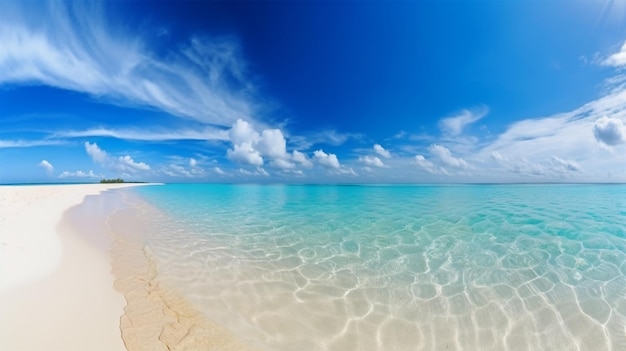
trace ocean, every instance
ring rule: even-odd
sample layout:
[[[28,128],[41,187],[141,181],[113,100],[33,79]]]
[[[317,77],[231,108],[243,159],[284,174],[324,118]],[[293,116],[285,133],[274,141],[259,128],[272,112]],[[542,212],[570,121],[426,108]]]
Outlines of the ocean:
[[[626,350],[626,185],[495,185],[335,186],[172,184],[133,188],[130,202],[149,229],[145,235],[145,247],[155,264],[160,282],[176,288],[203,316],[233,332],[240,339],[269,350]]]

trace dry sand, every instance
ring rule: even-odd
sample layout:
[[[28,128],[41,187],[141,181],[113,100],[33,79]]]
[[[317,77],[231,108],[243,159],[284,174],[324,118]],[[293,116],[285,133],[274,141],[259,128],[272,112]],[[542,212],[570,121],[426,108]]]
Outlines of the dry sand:
[[[15,351],[25,350],[66,351],[101,350],[105,351],[126,350],[203,350],[236,351],[253,350],[250,346],[237,339],[230,331],[207,319],[185,300],[179,292],[158,280],[157,266],[144,243],[146,231],[135,210],[122,200],[126,195],[100,192],[136,184],[83,184],[76,185],[0,186],[0,350]]]
[[[128,186],[131,184],[83,184],[79,185],[7,186],[0,186],[0,350],[125,350],[120,331],[120,321],[125,303],[124,297],[113,289],[114,277],[111,272],[110,249],[113,241],[111,237],[107,237],[105,228],[95,227],[87,234],[61,221],[65,211],[81,203],[87,195],[96,195],[105,190]]]

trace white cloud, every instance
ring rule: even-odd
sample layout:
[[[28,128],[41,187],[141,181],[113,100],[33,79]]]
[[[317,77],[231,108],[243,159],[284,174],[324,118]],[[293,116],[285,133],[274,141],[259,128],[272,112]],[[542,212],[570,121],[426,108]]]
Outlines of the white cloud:
[[[593,129],[594,135],[596,140],[610,146],[617,145],[623,143],[626,139],[626,128],[623,123],[621,119],[603,116],[595,122]]]
[[[328,130],[320,132],[312,133],[306,136],[290,136],[290,144],[300,149],[308,149],[315,145],[322,144],[335,146],[339,146],[351,139],[359,139],[363,138],[363,134],[351,133],[342,133],[335,130]]]
[[[264,176],[266,177],[270,175],[266,170],[261,167],[257,167],[254,171],[250,171],[245,169],[239,169],[239,173],[243,175],[250,176]]]
[[[381,168],[385,167],[384,163],[377,157],[376,156],[372,156],[366,155],[368,156],[363,156],[359,157],[359,162],[363,163],[368,166],[372,166]]]
[[[502,154],[497,151],[493,151],[491,154],[491,158],[499,162],[503,162],[507,160],[506,159]]]
[[[552,158],[555,154],[562,160],[575,160],[582,171],[567,173],[570,181],[598,182],[607,181],[626,181],[623,158],[626,142],[623,126],[626,119],[626,81],[618,80],[603,96],[572,111],[541,118],[528,119],[515,122],[493,140],[487,143],[479,150],[463,155],[464,159],[474,162],[483,162],[480,176],[495,181],[527,181],[526,176],[543,181],[560,181],[564,175],[562,166],[555,164]],[[502,161],[494,160],[491,154],[495,151],[506,158]]]
[[[436,156],[445,165],[459,169],[465,169],[469,168],[468,163],[463,159],[452,156],[450,150],[443,146],[436,144],[432,144],[428,149],[432,156]]]
[[[121,171],[128,172],[145,171],[150,170],[150,166],[143,162],[135,162],[130,156],[126,155],[127,156],[120,156],[117,163],[116,168]]]
[[[58,138],[71,138],[94,137],[108,137],[127,140],[150,141],[187,140],[229,140],[228,131],[211,127],[202,127],[197,129],[153,130],[116,129],[98,128],[89,129],[81,131],[62,131],[53,133],[51,137]]]
[[[560,158],[556,156],[553,156],[551,160],[553,164],[565,171],[579,171],[582,169],[580,165],[574,160],[565,160]]]
[[[296,166],[294,163],[287,161],[283,159],[276,159],[270,162],[273,167],[283,169],[292,169],[296,167]]]
[[[99,164],[104,165],[109,162],[110,158],[109,156],[104,150],[100,149],[96,143],[90,144],[92,143],[86,142],[84,144],[87,154],[91,157],[93,161]]]
[[[257,144],[257,148],[262,154],[267,156],[271,158],[284,159],[288,157],[286,150],[286,141],[282,133],[279,129],[267,129],[262,132],[261,137]]]
[[[433,163],[431,161],[424,159],[426,158],[422,155],[416,155],[415,158],[415,163],[421,168],[426,171],[430,173],[435,174],[441,173],[439,168]]]
[[[319,164],[325,167],[339,169],[341,166],[337,157],[335,154],[327,154],[322,150],[316,150],[314,153],[314,158],[317,162]]]
[[[162,169],[162,172],[171,177],[183,177],[190,178],[194,177],[194,175],[182,166],[174,164],[171,164],[165,168]]]
[[[361,134],[349,133],[341,133],[334,130],[328,130],[312,135],[310,138],[315,145],[320,143],[327,144],[335,146],[338,146],[343,144],[350,139],[357,139],[361,138]]]
[[[389,151],[388,151],[379,144],[375,144],[373,147],[376,153],[381,156],[387,158],[391,158],[391,155]]]
[[[108,168],[121,172],[132,173],[136,173],[142,171],[147,171],[151,169],[149,165],[143,162],[136,162],[129,155],[121,156],[117,158],[111,157],[107,152],[103,150],[95,143],[85,142],[84,146],[87,153],[92,159],[96,163]]]
[[[232,149],[227,149],[227,157],[233,161],[240,163],[253,165],[257,166],[261,166],[264,164],[264,160],[259,152],[253,148],[251,142],[244,142],[240,144],[235,144]]]
[[[97,2],[90,3],[79,2],[49,1],[38,5],[37,11],[31,11],[28,3],[0,1],[0,40],[2,47],[0,54],[0,83],[29,84],[35,83],[85,93],[95,97],[126,105],[145,106],[162,110],[176,116],[185,117],[220,126],[228,126],[241,117],[250,119],[253,114],[250,94],[255,89],[246,77],[245,65],[238,43],[231,38],[191,38],[185,45],[170,46],[171,50],[160,57],[136,31],[126,31],[107,22],[106,18],[115,18],[114,14],[105,13],[105,6]]]
[[[489,110],[485,107],[481,107],[474,110],[463,110],[455,116],[450,117],[441,119],[439,123],[439,126],[444,133],[451,136],[456,136],[461,134],[466,126],[479,120],[486,116]]]
[[[256,143],[260,137],[258,132],[253,128],[251,124],[243,120],[238,119],[233,125],[228,133],[230,141],[234,144],[249,143],[252,145],[252,143]]]
[[[52,164],[48,161],[46,160],[42,160],[38,165],[38,166],[43,167],[48,175],[52,175],[54,168]]]
[[[189,165],[192,167],[196,167],[197,165],[197,160],[193,159],[195,158],[190,158],[189,161]]]
[[[341,167],[338,171],[339,174],[341,174],[355,176],[355,177],[360,175],[356,172],[355,172],[353,168],[349,167]]]
[[[0,140],[0,148],[22,148],[43,146],[47,146],[60,145],[65,144],[65,142],[60,140],[55,140],[45,139],[43,140]]]
[[[79,170],[74,172],[68,171],[64,171],[57,177],[62,178],[90,178],[95,179],[100,178],[104,178],[104,175],[99,174],[95,174],[92,169],[88,172],[86,172]]]
[[[312,164],[303,153],[294,150],[291,154],[287,152],[287,143],[284,135],[280,129],[265,129],[261,133],[257,132],[251,124],[242,120],[237,120],[231,129],[228,133],[234,148],[227,150],[227,157],[232,160],[241,164],[246,164],[256,166],[262,166],[265,162],[265,158],[269,159],[269,164],[273,167],[285,170],[296,168],[297,164],[301,166],[309,168]]]
[[[306,168],[310,168],[313,167],[313,164],[304,153],[294,150],[292,153],[292,160]]]
[[[219,174],[220,175],[225,175],[225,172],[219,167],[214,167],[213,169],[215,173]]]
[[[613,54],[608,57],[602,62],[604,65],[617,67],[621,66],[626,65],[626,41],[621,47],[619,52]]]

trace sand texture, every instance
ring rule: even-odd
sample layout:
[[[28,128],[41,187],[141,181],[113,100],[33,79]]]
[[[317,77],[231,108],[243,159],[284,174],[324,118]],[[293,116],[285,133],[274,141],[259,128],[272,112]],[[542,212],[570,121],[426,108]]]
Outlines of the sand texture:
[[[73,206],[80,204],[87,195],[96,195],[105,190],[128,186],[128,184],[87,184],[83,185],[0,186],[0,350],[124,350],[119,325],[125,302],[123,296],[113,289],[114,278],[111,273],[110,250],[112,240],[103,226],[105,220],[98,211]]]
[[[174,289],[158,279],[158,268],[144,242],[145,229],[137,219],[134,210],[129,209],[116,212],[110,219],[109,228],[116,238],[112,252],[114,272],[116,279],[114,288],[125,295],[127,302],[121,321],[122,335],[127,348],[132,351],[141,350],[218,350],[223,351],[238,350],[245,351],[253,349],[233,336],[231,332],[217,324],[210,321],[201,314]]]

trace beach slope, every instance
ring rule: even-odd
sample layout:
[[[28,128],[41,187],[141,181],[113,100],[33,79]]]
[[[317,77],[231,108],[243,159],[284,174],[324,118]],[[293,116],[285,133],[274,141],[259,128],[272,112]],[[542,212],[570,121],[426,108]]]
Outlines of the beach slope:
[[[110,249],[112,241],[105,228],[99,225],[101,219],[90,217],[89,209],[82,209],[83,213],[75,213],[72,218],[68,218],[69,209],[82,203],[86,196],[99,194],[103,191],[127,186],[131,184],[83,184],[77,185],[0,186],[0,350],[125,350],[120,331],[120,320],[125,304],[125,298],[113,289],[114,277],[111,272]],[[80,217],[80,224],[74,223]]]

